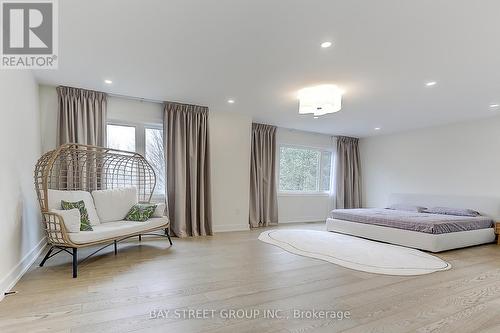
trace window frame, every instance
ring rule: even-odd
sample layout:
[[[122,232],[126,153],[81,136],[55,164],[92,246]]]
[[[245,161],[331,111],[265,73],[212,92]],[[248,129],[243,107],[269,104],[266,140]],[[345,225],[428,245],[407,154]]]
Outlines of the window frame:
[[[163,130],[163,124],[159,123],[141,122],[126,121],[122,120],[114,119],[108,119],[106,122],[106,126],[109,125],[121,126],[134,127],[135,129],[135,152],[141,154],[146,159],[146,129],[156,129]],[[154,192],[151,198],[151,202],[165,202],[166,198],[166,193],[162,195]]]
[[[333,148],[293,144],[283,143],[278,143],[277,156],[277,166],[276,170],[277,184],[277,188],[278,196],[330,196],[333,192],[334,183],[333,182],[335,157]],[[282,147],[289,148],[302,149],[313,150],[319,152],[317,171],[316,185],[317,191],[292,191],[288,190],[284,191],[280,190],[280,172],[281,150]],[[321,187],[321,156],[323,152],[327,152],[331,153],[330,183],[330,189],[327,191],[323,191],[319,190]]]
[[[144,152],[141,154],[147,161],[146,150],[146,129],[152,129],[159,130],[163,131],[163,125],[157,124],[153,124],[147,123],[149,124],[143,124],[143,148]],[[165,189],[165,193],[163,194],[159,194],[155,192],[153,192],[151,200],[153,202],[165,202],[166,198],[166,187]],[[158,180],[158,175],[155,174],[156,178],[157,182]]]
[[[108,147],[108,144],[107,139],[108,141],[107,135],[108,137],[108,131],[107,126],[109,125],[113,126],[132,127],[134,128],[135,140],[135,148],[134,153],[136,149],[137,150],[138,141],[138,136],[137,131],[138,133],[138,128],[136,124],[131,123],[119,122],[111,122],[107,121],[106,124],[106,148],[116,149],[114,148]]]

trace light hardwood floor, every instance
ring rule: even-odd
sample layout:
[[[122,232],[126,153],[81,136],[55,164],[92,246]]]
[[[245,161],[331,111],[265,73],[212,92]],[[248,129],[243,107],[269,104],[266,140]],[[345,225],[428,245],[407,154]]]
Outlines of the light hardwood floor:
[[[44,268],[34,265],[15,287],[16,295],[6,297],[0,304],[0,332],[197,332],[432,332],[500,332],[500,246],[488,245],[446,252],[438,255],[453,265],[452,270],[416,277],[402,277],[378,275],[350,270],[330,263],[295,255],[256,240],[261,230],[243,232],[222,233],[215,236],[195,239],[173,239],[175,245],[170,249],[165,239],[144,239],[139,246],[137,240],[120,244],[118,255],[114,257],[112,246],[101,255],[81,265],[78,279],[71,279],[70,256],[61,254],[48,261]],[[301,319],[221,319],[224,309],[239,309],[282,310],[279,314],[291,315],[293,309],[348,310],[352,318],[343,320]],[[184,320],[171,315],[175,309],[216,310],[214,318]],[[280,226],[280,228],[313,229],[324,230],[324,223]],[[150,319],[150,310],[170,309],[169,319]]]

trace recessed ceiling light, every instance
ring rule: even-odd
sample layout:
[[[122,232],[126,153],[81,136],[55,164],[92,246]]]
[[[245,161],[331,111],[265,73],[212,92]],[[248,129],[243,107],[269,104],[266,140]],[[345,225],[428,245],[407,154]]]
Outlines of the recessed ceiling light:
[[[111,80],[107,79],[103,81],[107,84],[111,84],[114,82]]]
[[[321,47],[324,48],[328,48],[332,46],[332,42],[328,41],[324,41],[326,42],[321,43]]]
[[[375,127],[374,130],[378,131],[378,130],[382,129],[379,127]]]
[[[496,108],[500,106],[499,104],[490,104],[490,108]]]
[[[431,82],[427,82],[426,85],[427,86],[433,86],[437,84],[437,82],[435,81],[429,81]]]
[[[232,99],[228,99],[227,102],[227,103],[232,104],[236,103],[234,102],[236,101]]]
[[[316,119],[320,118],[317,116],[312,117],[315,119]]]

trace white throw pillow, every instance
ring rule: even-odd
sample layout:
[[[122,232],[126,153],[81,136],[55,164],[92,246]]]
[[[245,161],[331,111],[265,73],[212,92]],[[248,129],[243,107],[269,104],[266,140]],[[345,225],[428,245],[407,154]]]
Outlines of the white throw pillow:
[[[49,211],[60,215],[63,219],[63,221],[66,228],[67,232],[73,233],[80,232],[81,217],[79,209],[75,208],[74,209],[64,210],[52,209]]]
[[[385,209],[403,211],[416,212],[420,213],[425,211],[427,208],[422,206],[406,204],[393,204],[388,207]]]
[[[153,217],[161,217],[165,216],[166,203],[158,203],[152,216]]]
[[[136,187],[122,187],[124,188],[119,188],[104,190],[96,190],[92,192],[97,213],[101,222],[110,222],[123,220],[134,204],[138,203]]]
[[[83,200],[88,213],[90,223],[92,226],[100,224],[100,222],[94,203],[92,196],[89,192],[85,191],[74,191],[56,190],[48,189],[48,206],[49,210],[55,209],[60,210],[62,209],[61,204],[61,200],[69,202],[77,202]]]

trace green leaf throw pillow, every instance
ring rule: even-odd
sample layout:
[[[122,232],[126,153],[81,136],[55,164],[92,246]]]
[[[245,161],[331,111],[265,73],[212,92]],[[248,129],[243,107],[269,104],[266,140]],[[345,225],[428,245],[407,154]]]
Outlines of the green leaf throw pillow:
[[[89,220],[88,213],[83,200],[76,202],[68,202],[63,200],[62,199],[61,204],[63,210],[68,210],[76,208],[79,210],[80,214],[80,231],[93,231],[93,229],[91,225]]]
[[[143,222],[149,219],[153,214],[155,210],[157,205],[155,204],[135,204],[126,215],[125,220],[130,221],[136,221]]]

